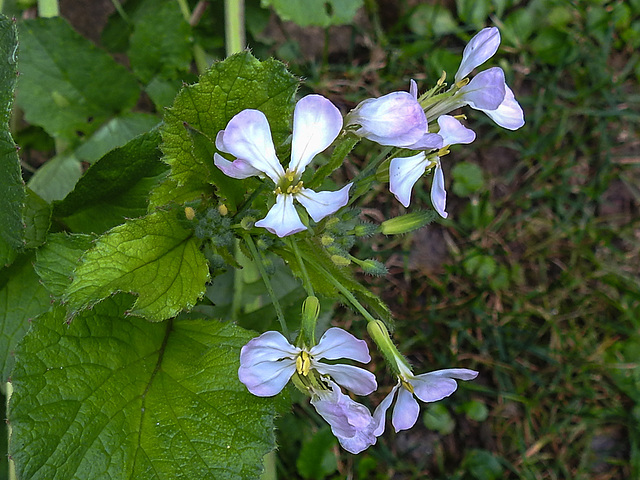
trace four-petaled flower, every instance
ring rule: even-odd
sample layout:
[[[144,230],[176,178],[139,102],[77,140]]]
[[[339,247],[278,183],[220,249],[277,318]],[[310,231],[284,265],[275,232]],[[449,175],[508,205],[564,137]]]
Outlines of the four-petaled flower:
[[[392,423],[396,432],[411,428],[416,423],[420,408],[415,396],[423,402],[435,402],[451,395],[457,388],[457,380],[471,380],[477,377],[478,372],[467,369],[444,369],[418,375],[414,375],[408,367],[398,362],[400,372],[398,382],[375,410],[374,415],[376,426],[375,435],[379,436],[383,434],[385,426],[385,416],[397,393],[397,400],[392,415]]]
[[[446,194],[443,171],[438,155],[433,159],[429,158],[423,150],[419,153],[410,157],[398,157],[391,160],[389,169],[390,183],[390,190],[401,204],[408,208],[410,202],[412,189],[417,180],[421,178],[427,168],[434,167],[434,176],[431,189],[431,200],[435,210],[444,218],[448,216],[446,209]],[[475,133],[461,124],[456,118],[446,115],[441,115],[437,122],[440,128],[439,133],[434,135],[438,138],[438,142],[434,142],[432,148],[438,148],[455,144],[467,144],[475,141]]]
[[[313,369],[322,376],[329,376],[337,383],[358,395],[367,395],[373,392],[377,387],[375,375],[368,371],[352,365],[323,363],[321,359],[334,360],[343,358],[365,363],[371,361],[366,343],[340,328],[334,327],[327,330],[316,345],[309,349],[305,349],[291,345],[281,333],[274,331],[269,331],[251,340],[241,348],[239,378],[254,395],[266,397],[278,394],[295,373],[305,378]]]
[[[275,183],[276,202],[263,220],[256,222],[256,226],[263,227],[280,237],[290,235],[302,231],[307,228],[302,222],[293,203],[294,199],[304,207],[314,221],[318,222],[347,204],[350,184],[335,192],[326,191],[316,192],[303,186],[301,177],[306,167],[316,155],[331,145],[342,129],[343,122],[341,112],[327,99],[319,95],[308,95],[297,103],[294,112],[290,163],[285,171],[276,155],[268,121],[265,115],[260,111],[251,109],[243,110],[232,118],[225,129],[219,132],[216,139],[216,148],[220,151],[237,157],[232,163],[218,154],[214,154],[214,164],[228,176],[241,179],[256,175],[260,176],[265,175]]]

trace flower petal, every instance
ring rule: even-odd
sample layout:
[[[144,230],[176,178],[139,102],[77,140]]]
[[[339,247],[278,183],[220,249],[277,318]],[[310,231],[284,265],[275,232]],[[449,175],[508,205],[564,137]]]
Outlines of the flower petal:
[[[416,82],[414,81],[416,80],[411,79],[410,82],[410,93],[413,97],[417,99],[418,97],[418,87]]]
[[[395,158],[391,160],[389,172],[390,180],[390,187],[389,189],[403,206],[408,207],[410,203],[412,189],[414,185],[423,174],[429,161],[427,160],[424,152],[421,152],[411,157],[407,157]]]
[[[523,110],[517,101],[511,89],[505,84],[505,95],[504,99],[497,109],[493,110],[480,109],[486,114],[497,124],[502,127],[511,130],[516,130],[523,126],[525,122]]]
[[[461,96],[468,105],[475,109],[482,110],[496,110],[505,98],[505,84],[504,73],[502,69],[498,67],[493,67],[474,76],[470,83],[459,90],[454,98]]]
[[[443,144],[443,140],[440,134],[433,133],[425,133],[417,142],[411,145],[404,147],[411,150],[423,150],[428,151],[442,148]]]
[[[214,164],[227,176],[238,179],[242,179],[257,175],[262,175],[261,171],[256,169],[242,159],[237,159],[231,162],[227,160],[217,153],[214,153]]]
[[[467,369],[445,369],[418,375],[411,379],[410,382],[414,388],[415,395],[421,400],[425,402],[431,402],[438,401],[452,394],[457,388],[457,382],[453,379],[466,380],[471,380],[477,377],[478,372]]]
[[[399,381],[392,389],[390,392],[376,408],[373,415],[374,419],[376,422],[376,428],[374,431],[374,435],[379,436],[383,434],[385,429],[386,418],[386,413],[394,399],[397,391],[400,386]]]
[[[291,148],[291,161],[289,165],[290,170],[301,174],[314,157],[331,145],[342,129],[343,119],[339,110],[331,101],[320,95],[307,95],[297,102],[294,110],[292,143]]]
[[[303,224],[293,204],[293,196],[289,195],[278,194],[276,197],[276,202],[269,211],[266,217],[255,223],[255,226],[264,228],[282,238],[283,237],[306,230],[307,227]]]
[[[433,207],[441,217],[445,218],[449,217],[446,211],[446,197],[447,193],[445,189],[445,184],[443,171],[439,160],[434,170],[434,177],[433,177],[430,195]]]
[[[382,97],[375,99],[368,99],[362,102],[346,116],[347,125],[357,125],[361,127],[355,131],[356,134],[383,145],[403,147],[417,142],[427,131],[427,120],[423,110],[413,93],[407,92],[393,92]]]
[[[420,408],[412,393],[404,388],[399,388],[398,397],[392,415],[392,423],[396,432],[409,429],[415,425],[419,414]]]
[[[242,367],[250,368],[261,362],[270,361],[275,361],[286,358],[294,359],[301,351],[301,349],[290,344],[286,338],[279,332],[275,331],[268,331],[252,339],[242,347],[240,357],[240,363]]]
[[[366,342],[357,338],[348,332],[338,327],[331,327],[322,336],[318,344],[313,347],[309,350],[309,354],[318,360],[323,359],[334,360],[344,358],[355,360],[362,363],[368,363],[371,359]]]
[[[454,117],[449,115],[443,115],[438,118],[437,122],[440,128],[439,134],[443,140],[443,145],[466,144],[472,143],[475,139],[476,135],[474,131],[466,127],[458,120]]]
[[[312,367],[321,374],[328,375],[338,384],[357,395],[363,396],[368,395],[377,389],[377,382],[374,374],[362,368],[350,365],[342,364],[331,365],[320,362],[313,362]]]
[[[499,30],[495,27],[487,27],[482,30],[472,38],[466,46],[463,52],[463,57],[460,65],[455,77],[455,82],[458,82],[466,77],[478,66],[482,64],[495,54],[500,44],[500,35]]]
[[[238,371],[238,375],[240,380],[252,394],[262,397],[269,397],[277,394],[282,390],[296,370],[295,360],[287,359],[276,361],[267,361],[260,363],[248,368],[241,366]]]
[[[337,191],[328,191],[316,192],[310,189],[302,188],[300,192],[294,195],[296,200],[305,208],[313,220],[318,222],[327,216],[335,212],[348,203],[349,197],[349,193],[352,183],[349,183],[341,189]]]
[[[269,123],[265,115],[258,110],[248,109],[240,112],[230,120],[222,136],[218,134],[216,140],[216,146],[225,148],[221,150],[243,160],[254,168],[264,173],[277,184],[279,180],[284,174],[284,170],[275,154],[275,148],[272,140]]]

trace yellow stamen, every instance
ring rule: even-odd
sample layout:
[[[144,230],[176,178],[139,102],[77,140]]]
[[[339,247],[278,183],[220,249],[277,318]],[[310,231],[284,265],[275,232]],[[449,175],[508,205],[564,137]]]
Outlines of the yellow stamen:
[[[443,85],[446,79],[446,73],[447,72],[443,71],[441,76],[437,82],[437,86],[439,87]]]
[[[461,88],[467,85],[470,81],[468,77],[466,77],[455,84],[455,85],[457,88]]]
[[[401,378],[400,380],[403,387],[411,393],[413,394],[414,392],[413,386],[408,382],[405,379]]]
[[[296,359],[296,370],[299,375],[307,376],[311,368],[311,357],[306,351],[302,351],[300,355]]]
[[[451,145],[447,145],[439,150],[437,154],[438,157],[441,157],[446,155],[450,153],[449,146]]]

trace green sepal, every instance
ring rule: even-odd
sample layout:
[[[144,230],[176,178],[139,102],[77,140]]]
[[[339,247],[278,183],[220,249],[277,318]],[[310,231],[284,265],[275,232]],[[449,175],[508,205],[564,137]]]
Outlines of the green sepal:
[[[316,188],[320,186],[329,175],[343,164],[346,157],[360,141],[360,137],[348,132],[343,132],[338,139],[329,161],[318,169],[311,180],[304,185],[308,188]]]

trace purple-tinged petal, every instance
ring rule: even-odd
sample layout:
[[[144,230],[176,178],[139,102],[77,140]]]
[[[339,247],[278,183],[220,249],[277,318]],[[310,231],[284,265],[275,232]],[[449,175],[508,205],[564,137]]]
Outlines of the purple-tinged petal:
[[[336,327],[331,327],[322,336],[318,344],[313,347],[309,350],[309,354],[317,360],[322,359],[334,360],[344,358],[355,360],[362,363],[368,363],[371,359],[366,341],[357,338],[343,329]]]
[[[335,212],[348,203],[349,195],[349,190],[353,184],[349,183],[341,189],[337,191],[328,191],[316,192],[310,189],[302,188],[300,192],[294,195],[296,200],[305,208],[313,220],[318,222],[327,216]]]
[[[482,30],[472,38],[466,46],[463,52],[463,57],[460,65],[455,77],[455,82],[458,82],[466,77],[478,66],[482,64],[495,54],[500,44],[500,35],[499,30],[495,27],[487,27]]]
[[[474,131],[466,127],[454,117],[449,115],[443,115],[438,118],[437,122],[440,128],[439,134],[443,140],[443,145],[468,144],[474,141],[476,137],[476,135]]]
[[[293,204],[293,196],[289,195],[278,194],[276,197],[276,202],[264,218],[255,223],[255,226],[267,229],[270,232],[275,234],[280,238],[303,231],[307,228],[302,222]]]
[[[386,413],[393,401],[395,397],[397,391],[400,386],[400,383],[397,383],[390,392],[376,408],[373,416],[376,423],[376,427],[374,431],[374,436],[379,436],[383,434],[385,429],[386,417]]]
[[[410,93],[413,97],[417,99],[418,97],[418,87],[416,82],[412,79],[410,81]]]
[[[404,388],[399,388],[398,397],[392,415],[392,423],[396,432],[409,429],[414,426],[419,415],[420,408],[412,393]]]
[[[357,395],[363,396],[368,395],[377,389],[377,382],[374,374],[359,367],[343,364],[330,365],[320,362],[313,362],[312,367],[321,374],[328,375],[338,384]]]
[[[403,206],[408,207],[410,203],[412,189],[414,185],[423,174],[429,162],[424,152],[420,152],[419,154],[409,157],[395,158],[391,160],[389,172],[390,180],[390,187],[389,189]]]
[[[240,363],[242,367],[250,368],[259,363],[267,361],[277,361],[284,358],[295,359],[301,351],[301,349],[290,344],[284,336],[280,332],[274,331],[268,331],[252,339],[242,347],[240,357]]]
[[[346,119],[347,125],[357,125],[361,127],[354,131],[358,135],[383,145],[403,147],[417,142],[427,130],[427,120],[422,108],[413,94],[408,92],[393,92],[382,97],[375,99],[368,99],[362,102],[348,114]]]
[[[328,99],[320,95],[307,95],[297,102],[294,112],[291,152],[291,161],[288,169],[301,174],[316,155],[331,145],[342,129],[343,123],[343,118],[337,107]]]
[[[523,110],[517,101],[511,89],[505,84],[505,96],[503,102],[494,110],[490,110],[480,109],[486,114],[497,124],[502,127],[511,130],[516,130],[523,126],[525,122]]]
[[[242,159],[254,168],[264,173],[277,184],[284,174],[284,170],[276,156],[275,149],[271,135],[269,123],[265,115],[258,110],[248,109],[242,111],[233,117],[229,122],[221,138],[219,133],[216,139],[216,143],[223,147],[225,152]]]
[[[477,377],[478,373],[472,370],[466,369],[445,369],[418,375],[411,379],[410,382],[413,386],[415,395],[421,400],[425,402],[433,402],[438,401],[452,394],[457,388],[457,382],[453,379],[466,380],[471,380]]]
[[[446,197],[447,193],[445,189],[445,184],[443,171],[439,161],[434,170],[434,175],[430,195],[433,207],[441,217],[445,218],[449,217],[446,211]]]
[[[493,67],[474,76],[470,83],[463,87],[457,92],[456,97],[461,97],[470,106],[475,109],[482,110],[496,110],[505,98],[505,79],[503,70],[498,67]]]
[[[214,153],[214,164],[227,176],[238,179],[244,179],[252,176],[264,174],[261,171],[256,169],[242,159],[237,159],[232,162],[227,160],[217,153]]]
[[[226,148],[224,144],[224,135],[225,131],[221,129],[216,136],[215,143],[216,148],[220,151],[226,153],[230,153]]]
[[[282,390],[296,370],[295,360],[287,359],[277,361],[267,361],[254,365],[249,368],[241,366],[238,371],[238,375],[240,380],[252,394],[262,397],[267,397],[276,395]]]
[[[355,454],[359,453],[375,443],[377,439],[373,432],[376,425],[368,409],[342,393],[335,383],[329,382],[332,391],[317,391],[315,396],[311,399],[311,403],[317,411],[330,426],[333,433],[337,438],[344,449]]]
[[[442,148],[444,144],[442,138],[439,134],[433,133],[425,133],[416,143],[405,147],[406,148],[412,150],[421,150],[428,151]]]

